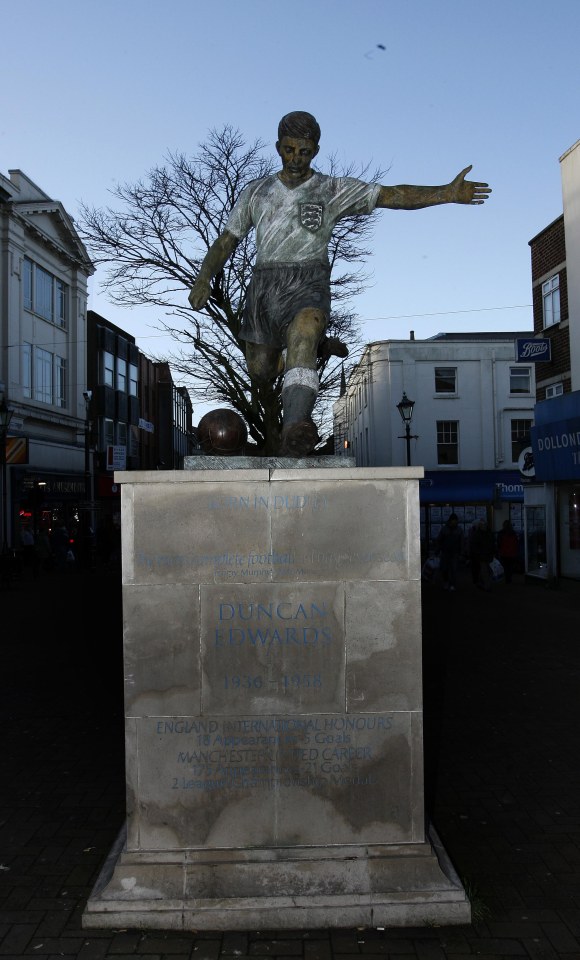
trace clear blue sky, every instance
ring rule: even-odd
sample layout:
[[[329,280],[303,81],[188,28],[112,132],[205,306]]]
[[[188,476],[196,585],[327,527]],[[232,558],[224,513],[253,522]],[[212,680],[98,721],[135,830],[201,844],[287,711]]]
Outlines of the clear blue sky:
[[[490,0],[486,5],[449,0],[220,0],[32,0],[4,4],[0,84],[0,171],[19,168],[76,217],[80,202],[105,207],[115,182],[135,182],[173,150],[192,154],[211,128],[231,123],[250,140],[261,138],[274,148],[278,118],[292,109],[314,112],[323,130],[317,167],[324,171],[327,156],[388,169],[384,183],[443,183],[472,162],[472,179],[490,182],[494,194],[482,207],[447,206],[412,212],[382,211],[378,216],[369,263],[373,284],[355,301],[368,340],[430,336],[441,331],[522,329],[532,328],[529,240],[562,213],[559,156],[580,138],[579,0]],[[150,355],[161,355],[172,346],[155,331],[156,315],[113,307],[99,290],[99,271],[91,282],[90,306],[137,337],[138,346]]]

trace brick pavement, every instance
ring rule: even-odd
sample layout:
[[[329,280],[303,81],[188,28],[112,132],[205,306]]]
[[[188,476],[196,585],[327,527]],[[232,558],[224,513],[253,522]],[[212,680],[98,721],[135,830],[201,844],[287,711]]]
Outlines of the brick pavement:
[[[24,578],[0,593],[2,616],[0,836],[0,959],[74,957],[80,960],[122,960],[126,958],[215,960],[238,957],[299,957],[310,960],[391,958],[395,960],[451,960],[522,957],[534,960],[580,960],[580,630],[580,584],[566,584],[556,591],[521,581],[482,594],[465,581],[452,596],[426,585],[423,598],[427,805],[438,832],[469,891],[476,917],[472,926],[342,930],[186,934],[160,931],[82,930],[81,917],[87,898],[124,819],[124,780],[122,726],[121,608],[118,572]]]

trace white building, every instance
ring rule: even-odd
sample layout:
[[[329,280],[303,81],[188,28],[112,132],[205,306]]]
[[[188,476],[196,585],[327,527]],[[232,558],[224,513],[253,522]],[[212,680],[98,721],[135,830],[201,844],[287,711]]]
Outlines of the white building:
[[[354,455],[358,466],[423,465],[426,479],[420,485],[422,512],[422,538],[425,547],[436,537],[440,526],[452,510],[458,514],[466,532],[477,517],[485,517],[496,532],[508,516],[519,531],[523,526],[523,478],[519,468],[520,453],[528,446],[535,399],[535,364],[516,362],[516,339],[530,337],[529,332],[509,333],[440,334],[427,340],[388,340],[368,344],[349,379],[346,391],[333,408],[336,455]],[[409,440],[397,406],[404,396],[414,401]]]
[[[60,202],[51,199],[20,170],[11,170],[8,177],[0,175],[0,390],[12,414],[7,443],[6,470],[7,531],[1,531],[10,545],[18,546],[21,524],[38,525],[45,513],[69,523],[78,517],[78,505],[85,497],[85,445],[86,335],[87,279],[95,270],[70,218]]]

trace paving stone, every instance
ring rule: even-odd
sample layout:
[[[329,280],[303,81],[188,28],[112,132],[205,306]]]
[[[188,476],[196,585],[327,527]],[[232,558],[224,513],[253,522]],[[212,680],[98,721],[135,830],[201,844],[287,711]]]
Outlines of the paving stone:
[[[0,675],[3,774],[0,795],[0,861],[13,868],[0,875],[0,959],[53,960],[71,955],[80,960],[164,959],[229,960],[236,956],[302,957],[306,960],[374,960],[432,960],[479,960],[528,957],[532,960],[580,960],[580,761],[578,753],[580,650],[576,640],[580,584],[567,591],[542,591],[517,582],[510,596],[497,592],[484,605],[465,586],[456,593],[455,619],[449,624],[447,598],[435,593],[424,597],[426,763],[429,812],[457,869],[474,884],[478,899],[492,914],[468,927],[373,930],[205,932],[198,934],[81,929],[85,901],[123,821],[124,811],[122,712],[119,657],[101,646],[93,659],[95,678],[87,677],[87,650],[79,650],[76,636],[48,638],[34,627],[40,612],[58,599],[73,624],[95,591],[80,578],[28,586],[39,592],[18,610],[18,623],[28,640],[3,647],[3,671]],[[103,615],[101,633],[112,645],[111,606],[91,604],[96,626]],[[77,693],[79,675],[88,679],[84,699]],[[101,698],[107,690],[107,701],[111,716],[103,717]],[[464,623],[470,623],[469,644],[465,638]]]
[[[220,956],[221,942],[221,938],[219,939],[200,939],[195,942],[191,956],[197,960],[215,960]]]
[[[12,953],[26,952],[36,931],[36,924],[30,923],[28,924],[14,924],[6,934],[0,945],[0,955]]]
[[[249,956],[270,956],[274,957],[283,956],[302,956],[302,943],[300,939],[281,939],[279,940],[271,940],[255,941],[250,944],[249,949]]]

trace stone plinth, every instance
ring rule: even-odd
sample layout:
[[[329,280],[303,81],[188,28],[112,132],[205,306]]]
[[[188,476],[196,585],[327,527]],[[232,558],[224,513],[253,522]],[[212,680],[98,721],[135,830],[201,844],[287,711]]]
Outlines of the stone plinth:
[[[116,474],[122,488],[127,824],[84,911],[84,927],[125,926],[171,929],[256,929],[470,922],[470,907],[462,887],[434,834],[425,829],[423,782],[419,516],[418,482],[422,468],[368,469],[272,465],[241,468],[230,459],[227,468]]]

